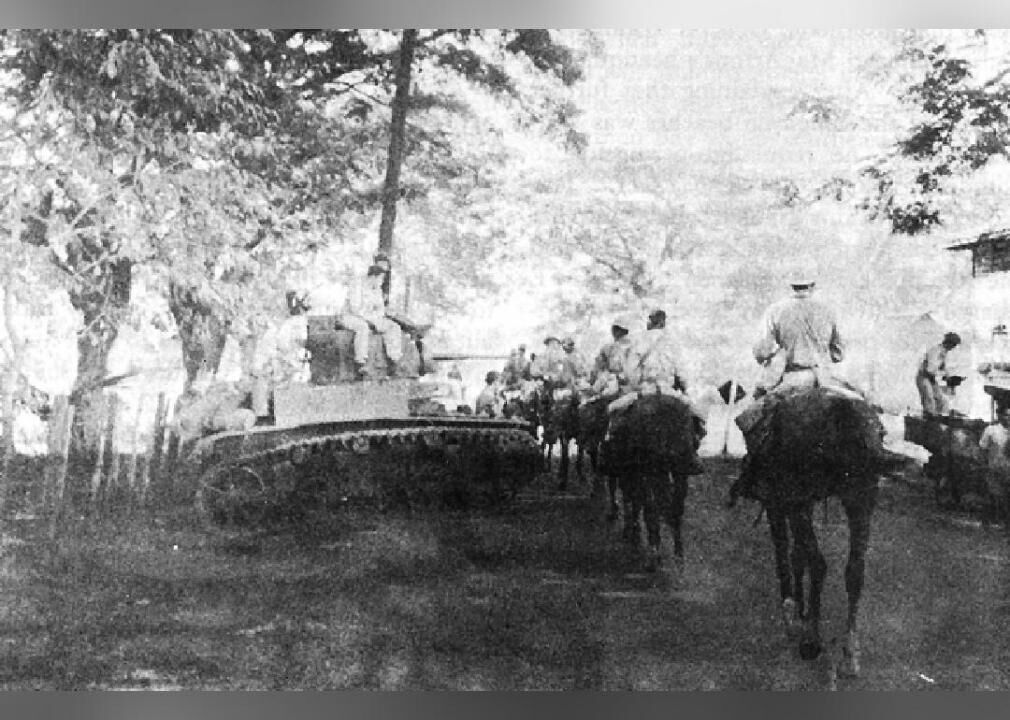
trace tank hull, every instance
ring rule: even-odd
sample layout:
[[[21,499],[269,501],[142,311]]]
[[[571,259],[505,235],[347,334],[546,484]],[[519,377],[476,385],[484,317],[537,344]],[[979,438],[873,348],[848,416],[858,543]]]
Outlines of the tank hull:
[[[217,525],[247,526],[292,515],[306,508],[333,510],[348,503],[370,503],[379,507],[404,506],[468,507],[497,505],[507,501],[536,475],[539,459],[538,448],[528,423],[471,417],[421,416],[319,423],[292,427],[264,427],[242,432],[226,432],[200,439],[189,453],[189,467],[197,476],[198,508],[207,520]]]

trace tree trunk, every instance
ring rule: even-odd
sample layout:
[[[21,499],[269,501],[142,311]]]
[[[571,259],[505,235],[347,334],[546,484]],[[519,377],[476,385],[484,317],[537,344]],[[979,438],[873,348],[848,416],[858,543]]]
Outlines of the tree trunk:
[[[219,368],[227,338],[228,323],[216,313],[212,307],[200,300],[192,289],[171,282],[169,297],[170,309],[178,327],[182,344],[183,362],[186,372],[186,383],[187,389],[201,373],[210,374],[216,373]]]
[[[11,356],[7,360],[0,388],[0,415],[3,425],[2,474],[0,478],[0,515],[5,509],[7,493],[11,483],[11,473],[12,461],[15,453],[14,436],[15,412],[14,398],[18,384],[21,367],[21,355],[23,343],[16,333],[14,318],[13,301],[14,292],[13,285],[13,273],[9,273],[3,290],[4,294],[3,308],[4,318]]]
[[[103,430],[104,410],[103,395],[110,351],[117,336],[120,320],[129,309],[132,263],[127,260],[101,263],[102,280],[99,284],[101,291],[70,292],[71,305],[82,313],[86,330],[79,335],[77,376],[69,401],[75,408],[71,428],[70,447],[68,453],[69,472],[66,485],[67,501],[75,506],[87,495],[89,474],[98,460],[99,438]]]
[[[379,252],[391,259],[393,246],[393,232],[396,216],[396,205],[400,195],[399,180],[404,151],[405,132],[413,61],[418,31],[414,29],[405,29],[402,36],[398,63],[395,79],[395,90],[392,106],[389,147],[386,172],[382,196],[382,213],[379,232]],[[387,274],[383,290],[387,303],[388,299],[390,278]]]

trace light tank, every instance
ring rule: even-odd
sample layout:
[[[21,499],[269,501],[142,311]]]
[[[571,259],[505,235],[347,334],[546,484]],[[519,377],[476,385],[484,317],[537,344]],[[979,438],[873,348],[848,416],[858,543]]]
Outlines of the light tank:
[[[348,503],[367,502],[381,507],[422,505],[444,507],[494,506],[507,502],[537,472],[539,453],[532,427],[523,420],[481,417],[432,401],[438,384],[423,379],[425,352],[419,334],[403,336],[404,358],[395,368],[387,359],[380,334],[371,333],[368,381],[361,379],[353,361],[353,331],[342,328],[336,315],[307,317],[307,348],[311,376],[308,383],[284,383],[271,388],[271,411],[249,430],[217,433],[198,439],[187,454],[189,468],[198,475],[197,505],[205,518],[216,525],[251,526],[297,515],[306,509],[336,510]]]

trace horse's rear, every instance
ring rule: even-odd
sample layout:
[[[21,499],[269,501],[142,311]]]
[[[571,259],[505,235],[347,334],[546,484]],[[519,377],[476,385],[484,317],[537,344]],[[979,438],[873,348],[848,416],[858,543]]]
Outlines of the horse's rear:
[[[808,388],[785,393],[771,411],[766,435],[753,453],[752,465],[759,487],[754,493],[767,505],[771,503],[788,505],[805,504],[830,497],[861,497],[877,485],[879,471],[886,455],[883,445],[884,430],[878,415],[866,400],[824,388]]]
[[[643,511],[650,550],[650,570],[660,561],[660,517],[665,518],[673,534],[675,556],[683,557],[683,546],[681,526],[687,492],[687,479],[694,456],[694,421],[692,412],[687,403],[677,397],[656,394],[643,396],[612,421],[610,435],[606,450],[608,470],[621,478],[621,488],[630,498],[632,518],[625,518],[625,522],[633,521],[639,508]]]
[[[848,636],[844,648],[846,668],[852,674],[858,672],[858,644],[856,622],[864,575],[864,561],[869,540],[870,522],[876,499],[879,473],[886,457],[883,445],[883,427],[874,409],[862,398],[824,388],[795,389],[771,400],[760,431],[749,439],[752,452],[749,462],[753,480],[748,494],[764,504],[775,548],[777,571],[788,630],[796,619],[803,619],[800,653],[805,658],[813,658],[821,653],[820,624],[821,593],[827,565],[818,545],[813,522],[814,503],[834,495],[841,500],[849,527],[849,554],[845,577],[848,600]],[[810,593],[804,598],[803,585],[805,573],[810,572]]]

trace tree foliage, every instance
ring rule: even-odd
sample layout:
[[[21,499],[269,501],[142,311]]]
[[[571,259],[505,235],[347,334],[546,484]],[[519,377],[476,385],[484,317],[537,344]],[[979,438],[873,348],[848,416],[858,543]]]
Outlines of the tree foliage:
[[[1010,69],[1003,36],[988,37],[985,33],[939,39],[928,33],[907,33],[890,67],[900,83],[900,98],[913,112],[913,121],[897,138],[889,153],[867,166],[863,172],[871,187],[862,205],[871,218],[885,219],[896,234],[918,235],[957,217],[956,196],[965,179],[1001,159],[1006,159],[1010,129],[1010,84],[1006,83]]]

